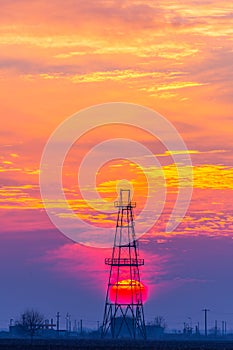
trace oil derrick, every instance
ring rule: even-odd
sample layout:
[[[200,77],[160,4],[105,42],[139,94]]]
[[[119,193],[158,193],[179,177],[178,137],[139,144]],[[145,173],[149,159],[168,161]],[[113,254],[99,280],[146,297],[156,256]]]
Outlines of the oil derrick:
[[[116,227],[114,241],[111,258],[105,258],[105,264],[110,266],[108,285],[107,289],[102,330],[102,338],[107,337],[118,338],[122,336],[134,339],[139,338],[146,339],[146,332],[144,316],[142,292],[142,285],[140,281],[140,277],[139,266],[144,265],[144,259],[138,259],[139,254],[138,243],[135,238],[133,210],[136,206],[136,203],[131,201],[130,190],[120,189],[120,200],[114,203],[118,210]]]

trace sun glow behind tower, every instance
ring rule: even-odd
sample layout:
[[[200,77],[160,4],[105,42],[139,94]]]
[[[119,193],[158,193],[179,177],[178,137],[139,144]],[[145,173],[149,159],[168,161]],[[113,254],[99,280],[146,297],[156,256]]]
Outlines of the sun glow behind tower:
[[[142,297],[142,301],[145,302],[147,299],[147,288],[142,282],[135,280],[127,279],[125,280],[121,280],[112,285],[109,295],[111,302],[115,301],[117,296],[117,298],[119,303],[125,304],[129,304],[132,300],[132,295],[135,303],[137,302],[136,296],[140,293]]]

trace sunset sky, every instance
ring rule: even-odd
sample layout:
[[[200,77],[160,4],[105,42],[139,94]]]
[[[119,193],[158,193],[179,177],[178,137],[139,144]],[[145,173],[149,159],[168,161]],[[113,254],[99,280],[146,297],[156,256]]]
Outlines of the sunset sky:
[[[111,255],[111,249],[80,245],[68,239],[51,222],[40,199],[39,170],[43,150],[51,134],[67,118],[81,110],[97,104],[112,102],[124,102],[142,105],[158,112],[174,125],[186,144],[193,164],[193,195],[187,214],[173,233],[165,233],[165,227],[177,196],[177,169],[172,157],[160,142],[144,131],[121,125],[117,127],[102,126],[86,133],[74,144],[64,162],[63,177],[64,190],[68,201],[77,216],[93,227],[99,227],[105,230],[114,226],[116,213],[109,214],[103,211],[117,198],[116,187],[117,180],[126,179],[134,185],[134,198],[137,202],[136,219],[145,204],[148,193],[146,176],[134,160],[111,160],[102,166],[96,175],[97,191],[105,200],[106,208],[92,208],[81,196],[77,175],[80,163],[85,155],[98,143],[120,137],[134,140],[146,146],[161,164],[161,170],[164,175],[167,193],[164,209],[152,228],[140,240],[141,256],[146,260],[142,272],[142,280],[148,288],[148,299],[145,305],[146,320],[151,322],[156,315],[164,316],[170,328],[179,328],[191,318],[194,326],[198,320],[203,328],[203,308],[210,308],[209,327],[213,326],[215,320],[226,321],[233,330],[232,280],[233,248],[232,234],[233,226],[233,111],[233,6],[230,1],[198,0],[175,1],[171,0],[70,0],[64,1],[30,0],[3,0],[0,6],[0,97],[1,115],[0,190],[1,222],[0,245],[0,328],[7,327],[10,318],[17,319],[19,313],[28,307],[35,307],[51,318],[60,310],[64,322],[65,314],[69,312],[73,320],[82,318],[87,325],[95,327],[98,321],[102,321],[108,269],[104,264],[104,257]],[[77,233],[84,229],[77,224]]]

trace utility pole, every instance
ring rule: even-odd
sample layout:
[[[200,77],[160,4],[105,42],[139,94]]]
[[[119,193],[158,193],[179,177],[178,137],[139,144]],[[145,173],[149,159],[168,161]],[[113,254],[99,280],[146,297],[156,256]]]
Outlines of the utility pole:
[[[74,324],[73,331],[77,333],[78,329],[77,324],[77,320],[74,320]]]
[[[207,313],[211,310],[204,308],[206,309],[201,310],[204,312],[204,319],[205,321],[204,320],[205,324],[205,336],[207,336]]]
[[[81,318],[80,323],[80,334],[82,337],[83,329],[83,321]]]
[[[71,331],[71,316],[67,311],[66,318],[66,331],[67,333]]]
[[[215,331],[215,336],[217,336],[218,330],[217,324],[217,320],[215,320],[215,326],[214,330],[215,328],[214,333]]]
[[[69,315],[69,332],[71,332],[72,325],[71,320],[71,315]]]
[[[227,322],[226,321],[222,321],[222,334],[223,336],[226,335],[227,331]]]
[[[59,336],[60,324],[60,312],[57,312],[56,317],[56,321],[57,319],[56,323],[57,331]]]

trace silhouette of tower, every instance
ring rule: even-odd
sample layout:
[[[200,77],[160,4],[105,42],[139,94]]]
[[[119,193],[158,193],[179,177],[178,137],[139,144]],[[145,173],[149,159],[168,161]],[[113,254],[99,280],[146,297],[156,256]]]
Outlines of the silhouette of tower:
[[[105,258],[105,264],[110,266],[110,270],[106,297],[102,330],[102,338],[111,335],[112,338],[117,338],[122,335],[127,336],[133,339],[138,338],[146,339],[146,332],[144,316],[142,293],[142,286],[140,279],[139,266],[144,265],[144,259],[138,259],[139,252],[138,243],[135,238],[133,210],[137,203],[131,201],[131,197],[130,190],[120,189],[120,200],[114,203],[118,210],[116,227],[114,240],[114,244],[112,250],[112,258]]]

